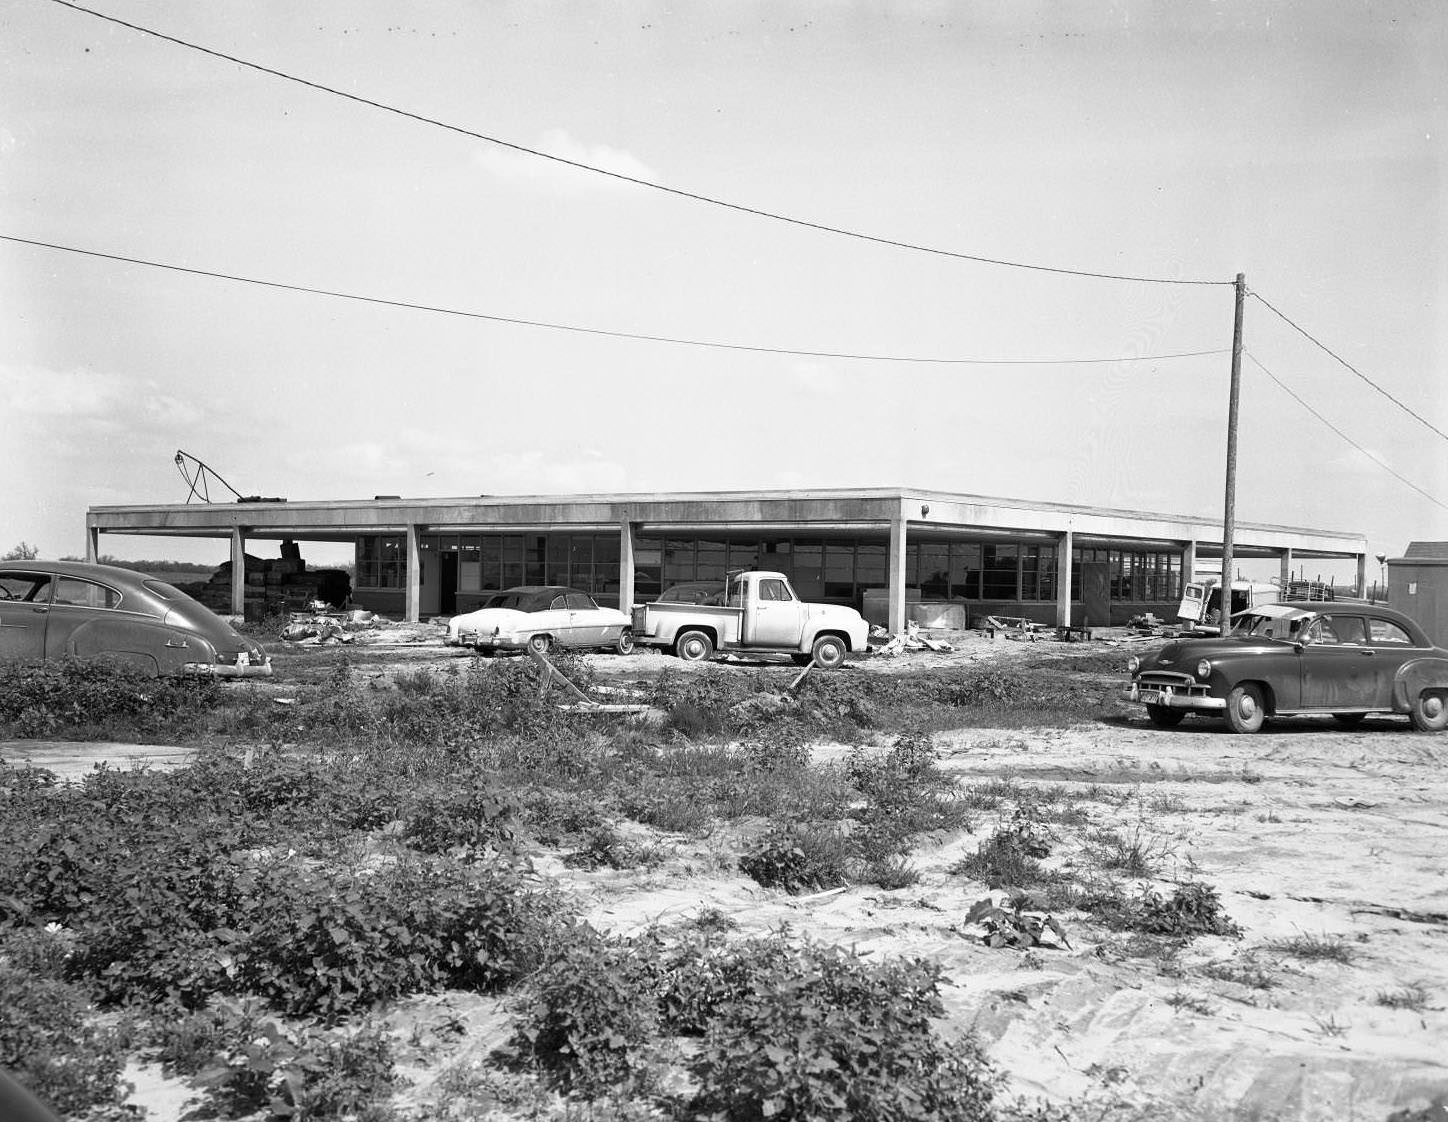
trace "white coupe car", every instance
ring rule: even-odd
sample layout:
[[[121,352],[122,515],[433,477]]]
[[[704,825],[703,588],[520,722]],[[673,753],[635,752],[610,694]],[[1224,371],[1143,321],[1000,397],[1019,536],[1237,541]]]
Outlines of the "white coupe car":
[[[480,609],[451,618],[446,642],[450,645],[471,647],[485,654],[501,650],[529,650],[544,653],[554,646],[583,649],[608,648],[625,655],[635,649],[630,616],[614,609],[598,606],[586,592],[563,586],[525,586],[505,590],[490,597]]]

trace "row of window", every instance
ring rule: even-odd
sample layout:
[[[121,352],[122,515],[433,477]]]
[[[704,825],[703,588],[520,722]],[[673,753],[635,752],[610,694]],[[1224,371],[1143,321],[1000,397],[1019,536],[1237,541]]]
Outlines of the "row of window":
[[[785,572],[804,599],[859,604],[866,590],[887,587],[888,547],[883,543],[817,538],[780,538],[741,540],[639,537],[634,544],[635,599],[649,600],[676,583],[723,580],[728,571],[757,568]],[[541,584],[571,585],[605,597],[619,594],[620,541],[617,533],[539,533],[531,534],[469,534],[425,536],[418,545],[446,560],[442,572],[458,591],[471,592]],[[907,544],[905,583],[927,600],[1054,601],[1057,596],[1058,549],[1054,545],[964,542],[913,542]],[[1181,596],[1181,554],[1174,552],[1089,548],[1072,550],[1071,599],[1083,600],[1083,565],[1091,565],[1110,600],[1164,602]],[[402,588],[405,577],[404,538],[398,534],[361,537],[357,549],[357,587],[379,589]]]

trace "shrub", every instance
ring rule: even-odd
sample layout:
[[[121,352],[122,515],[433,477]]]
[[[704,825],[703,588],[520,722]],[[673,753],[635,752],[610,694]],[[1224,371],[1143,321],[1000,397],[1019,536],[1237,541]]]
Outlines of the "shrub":
[[[508,1046],[516,1061],[544,1072],[559,1088],[590,1099],[610,1092],[643,1090],[648,1081],[650,1045],[659,1027],[656,993],[651,976],[630,943],[611,941],[587,928],[579,928],[543,966],[533,980],[517,1014],[516,1028]]]
[[[22,738],[53,736],[58,733],[108,735],[112,725],[120,724],[136,735],[149,734],[173,724],[193,728],[222,695],[217,682],[207,678],[147,678],[135,669],[111,662],[64,659],[53,662],[0,662],[0,729]]]
[[[869,964],[852,952],[807,943],[767,958],[752,974],[749,990],[722,1005],[709,1023],[702,1045],[690,1066],[700,1085],[694,1108],[728,1120],[778,1119],[782,1122],[867,1119],[883,1122],[979,1122],[989,1119],[997,1078],[979,1045],[969,1036],[946,1042],[931,1023],[944,1013],[938,994],[940,967],[920,959]]]
[[[1148,933],[1190,938],[1202,934],[1239,936],[1242,930],[1226,915],[1216,890],[1205,882],[1186,882],[1175,887],[1169,900],[1150,889],[1143,889],[1133,908],[1136,915],[1134,927]]]
[[[989,837],[980,843],[975,854],[967,856],[950,870],[984,882],[991,888],[1024,888],[1051,883],[1059,878],[1057,874],[1043,867],[1038,859],[1049,855],[1051,847],[1049,836],[1034,820],[1027,804],[1022,804],[1015,812],[1009,824],[998,829]]]
[[[739,860],[741,870],[764,887],[777,887],[794,894],[809,890],[821,890],[847,884],[851,854],[848,838],[834,826],[806,825],[772,830]]]
[[[66,1117],[78,1117],[97,1107],[121,1105],[129,1090],[118,1081],[124,1064],[124,1050],[116,1032],[92,1026],[86,1019],[86,1002],[78,991],[64,983],[34,977],[0,960],[0,1066],[55,1111]]]
[[[304,1122],[311,1119],[349,1118],[364,1122],[377,1122],[394,1117],[385,1104],[396,1082],[391,1040],[382,1028],[368,1023],[344,1029],[330,1029],[246,1016],[221,1018],[219,1047],[210,1064],[196,1073],[194,1082],[203,1089],[203,1107],[231,1118],[265,1112],[263,1117]]]

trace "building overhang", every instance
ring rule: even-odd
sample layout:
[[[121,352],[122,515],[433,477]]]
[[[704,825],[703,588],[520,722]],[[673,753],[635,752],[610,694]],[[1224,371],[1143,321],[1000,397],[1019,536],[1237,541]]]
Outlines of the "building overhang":
[[[87,511],[87,527],[99,533],[224,538],[239,530],[248,538],[347,542],[365,534],[404,533],[410,528],[429,533],[581,531],[613,529],[627,523],[644,535],[775,532],[808,535],[887,533],[893,524],[903,525],[912,540],[966,538],[985,540],[1060,541],[1068,531],[1076,544],[1165,549],[1195,545],[1199,556],[1213,556],[1221,551],[1221,523],[1198,517],[947,493],[920,489],[803,490],[501,496],[323,501],[94,506]],[[1368,543],[1363,535],[1239,521],[1235,527],[1234,552],[1237,557],[1269,557],[1291,552],[1295,558],[1354,558],[1366,555]]]

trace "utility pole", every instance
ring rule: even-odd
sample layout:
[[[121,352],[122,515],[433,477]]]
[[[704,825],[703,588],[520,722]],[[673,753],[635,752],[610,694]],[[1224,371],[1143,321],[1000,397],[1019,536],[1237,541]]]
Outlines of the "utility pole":
[[[1230,625],[1231,607],[1231,588],[1233,579],[1238,417],[1245,289],[1245,275],[1238,273],[1235,282],[1235,312],[1229,397],[1221,588],[1222,592],[1222,634],[1226,633]]]

